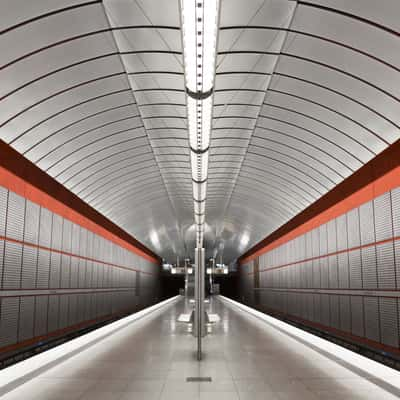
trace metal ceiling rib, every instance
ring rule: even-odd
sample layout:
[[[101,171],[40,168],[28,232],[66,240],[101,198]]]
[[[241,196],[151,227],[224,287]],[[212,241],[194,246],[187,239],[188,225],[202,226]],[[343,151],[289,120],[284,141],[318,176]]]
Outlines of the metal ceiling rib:
[[[236,119],[221,119],[213,125],[240,139],[245,150],[238,160],[238,151],[227,146],[224,158],[226,165],[227,185],[220,186],[221,176],[209,180],[209,189],[218,199],[225,193],[223,201],[212,202],[208,195],[208,215],[212,214],[217,226],[216,240],[222,237],[222,248],[227,259],[234,259],[246,249],[276,229],[331,189],[400,137],[398,108],[400,60],[398,24],[394,23],[391,13],[400,11],[400,3],[388,0],[376,7],[376,1],[366,1],[361,3],[329,0],[299,1],[272,1],[246,2],[234,0],[222,5],[219,44],[220,63],[217,72],[234,71],[239,75],[224,74],[224,82],[217,73],[216,86],[234,94]],[[222,91],[215,101],[214,116],[225,116],[232,100]],[[228,167],[231,158],[233,165],[241,164],[233,181]],[[220,158],[210,158],[210,171],[220,164]],[[214,129],[212,144],[220,142]],[[252,126],[250,116],[257,119]]]
[[[168,104],[183,103],[158,88],[173,89],[180,87],[179,77],[171,79],[147,75],[133,75],[140,67],[150,74],[161,65],[168,72],[172,57],[181,52],[178,8],[167,18],[170,7],[167,2],[147,3],[139,10],[136,2],[69,1],[58,0],[53,2],[42,1],[30,2],[11,1],[2,7],[1,69],[0,137],[21,153],[116,223],[167,258],[184,252],[180,224],[173,209],[192,211],[179,196],[185,178],[160,169],[161,162],[169,159],[162,154],[175,148],[174,153],[181,152],[178,138],[166,142],[152,141],[151,133],[161,127],[169,128],[170,123],[152,121],[151,116],[160,116],[159,104],[164,103],[163,115],[171,114]],[[176,125],[185,129],[185,114],[182,110]],[[157,83],[155,88],[159,93],[141,93],[149,87],[150,82]],[[165,31],[165,43],[157,42],[160,30]],[[173,43],[177,49],[165,49],[166,42]],[[162,26],[152,23],[162,15]],[[125,24],[124,15],[130,15]]]
[[[354,172],[400,137],[400,31],[398,21],[400,3],[396,0],[351,2],[343,0],[221,0],[221,11],[213,112],[213,126],[210,150],[205,239],[210,255],[222,250],[226,262],[236,258],[248,248],[286,222]],[[127,231],[169,260],[194,246],[192,189],[188,142],[184,74],[178,0],[52,0],[5,0],[2,5],[0,20],[1,85],[0,90],[0,137],[64,185]]]

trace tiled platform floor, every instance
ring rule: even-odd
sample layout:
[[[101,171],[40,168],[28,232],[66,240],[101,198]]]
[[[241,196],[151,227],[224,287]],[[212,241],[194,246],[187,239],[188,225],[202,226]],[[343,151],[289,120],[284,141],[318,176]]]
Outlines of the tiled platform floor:
[[[184,301],[176,303],[139,320],[88,349],[46,371],[3,396],[4,400],[179,400],[203,399],[208,400],[312,400],[316,399],[337,400],[386,400],[399,398],[361,376],[263,322],[217,300],[213,301],[210,307],[222,317],[222,321],[213,327],[213,332],[204,340],[205,356],[200,364],[195,359],[195,340],[187,331],[187,325],[175,322],[185,306]],[[186,378],[192,376],[212,377],[212,383],[187,383]]]

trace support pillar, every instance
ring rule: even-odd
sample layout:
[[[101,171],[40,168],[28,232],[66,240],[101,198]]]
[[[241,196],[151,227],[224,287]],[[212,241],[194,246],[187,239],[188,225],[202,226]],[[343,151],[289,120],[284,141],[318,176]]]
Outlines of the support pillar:
[[[202,337],[205,336],[205,312],[204,308],[205,288],[205,258],[204,260],[205,253],[204,248],[195,248],[195,303],[194,326],[194,334],[197,338],[197,359],[200,361],[202,358]]]

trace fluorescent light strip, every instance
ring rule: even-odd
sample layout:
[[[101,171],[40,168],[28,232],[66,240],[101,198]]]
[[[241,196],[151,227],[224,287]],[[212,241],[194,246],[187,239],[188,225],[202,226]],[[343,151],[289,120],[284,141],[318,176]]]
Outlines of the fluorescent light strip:
[[[214,84],[219,13],[219,0],[181,0],[182,37],[185,69],[185,79],[187,98],[187,109],[190,151],[193,186],[193,197],[195,201],[205,200],[206,196],[208,165],[208,154],[212,125],[213,91]],[[199,213],[199,206],[194,202],[194,209],[198,248],[202,247],[204,227],[204,219],[195,216]]]
[[[400,372],[377,362],[317,336],[295,327],[280,320],[265,314],[221,295],[220,294],[219,298],[226,302],[230,303],[245,312],[268,323],[269,324],[291,335],[296,337],[309,344],[342,360],[352,366],[369,374],[374,376],[396,388],[400,389]]]
[[[125,325],[133,322],[157,310],[178,300],[181,296],[176,296],[161,302],[135,313],[99,328],[55,347],[15,364],[0,371],[0,388],[22,378],[27,375],[36,371],[74,351],[78,350],[94,341],[107,338],[108,334],[112,333]]]

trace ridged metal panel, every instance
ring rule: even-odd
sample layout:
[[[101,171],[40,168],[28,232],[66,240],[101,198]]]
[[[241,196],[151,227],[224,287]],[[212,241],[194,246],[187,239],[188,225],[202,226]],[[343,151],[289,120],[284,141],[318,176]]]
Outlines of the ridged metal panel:
[[[344,331],[345,332],[351,332],[351,307],[350,296],[344,295],[340,295],[339,298],[340,320],[340,329]]]
[[[393,237],[393,223],[391,201],[391,192],[387,192],[382,195],[374,199],[374,207],[375,227],[376,241],[379,241],[389,239]]]
[[[25,296],[20,298],[19,314],[18,335],[18,341],[28,340],[34,336],[34,324],[35,298],[32,296]]]
[[[80,255],[84,257],[87,255],[87,235],[88,231],[85,228],[81,227],[80,228],[80,236],[79,234],[80,240]]]
[[[358,208],[355,208],[347,213],[347,223],[348,243],[348,247],[350,248],[360,246],[361,242],[360,235],[359,212]]]
[[[61,254],[57,252],[52,251],[50,254],[50,263],[49,284],[49,288],[60,288],[61,272]]]
[[[61,266],[60,287],[63,288],[68,288],[70,287],[70,283],[71,263],[71,257],[63,254],[61,256]]]
[[[50,251],[43,249],[39,249],[38,255],[37,274],[37,288],[49,288],[50,259]],[[39,240],[39,244],[47,248],[50,248],[51,244],[52,218],[52,213],[48,210],[42,207],[40,213]]]
[[[365,334],[366,338],[379,342],[380,340],[380,336],[379,313],[379,299],[376,297],[363,297],[364,303],[365,328]]]
[[[374,214],[374,207],[372,201],[368,201],[359,207],[360,228],[361,238],[361,244],[363,245],[375,242],[375,237]]]
[[[36,279],[38,255],[38,251],[37,247],[33,247],[28,245],[24,245],[23,250],[22,269],[21,284],[21,288],[35,288],[36,284]],[[26,202],[25,218],[24,239],[24,243],[30,243],[37,246],[39,239],[40,206],[28,200]]]
[[[20,288],[21,284],[22,253],[22,245],[15,243],[5,241],[4,256],[3,281],[3,289],[16,289]]]
[[[85,306],[86,298],[85,294],[78,294],[77,297],[77,321],[78,323],[84,321],[85,317]]]
[[[322,323],[321,322],[322,318],[321,313],[322,309],[321,302],[321,295],[316,293],[315,292],[313,296],[314,308],[314,322]]]
[[[337,247],[338,251],[342,250],[346,250],[348,247],[348,242],[347,221],[347,216],[348,215],[344,214],[336,218],[337,243]]]
[[[77,324],[78,320],[77,312],[78,298],[79,295],[73,294],[69,295],[68,294],[69,299],[68,310],[68,324],[69,326]]]
[[[71,232],[71,253],[75,255],[79,255],[80,241],[80,229],[79,225],[72,223]]]
[[[319,246],[320,249],[319,253],[320,255],[324,255],[327,253],[328,247],[328,246],[327,225],[325,223],[318,228],[319,234],[320,245]]]
[[[85,288],[86,282],[86,260],[82,258],[79,258],[78,267],[78,287],[81,288]],[[82,247],[81,250],[82,252]]]
[[[84,294],[85,298],[85,308],[83,314],[84,315],[83,319],[86,321],[88,321],[92,319],[92,294],[90,293],[86,293]]]
[[[400,240],[398,240],[394,242],[395,258],[395,263],[396,279],[396,283],[397,289],[400,289]]]
[[[47,326],[48,332],[52,332],[57,330],[59,327],[59,320],[60,316],[59,309],[59,295],[50,295],[48,298],[48,315]]]
[[[25,204],[26,202],[24,198],[18,195],[13,192],[9,192],[8,200],[7,215],[6,230],[5,235],[10,238],[20,241],[23,241],[24,230],[25,208]]]
[[[399,188],[393,189],[391,192],[391,202],[392,212],[393,232],[393,236],[396,237],[400,237],[400,186]]]
[[[364,325],[363,302],[363,297],[359,296],[350,296],[351,310],[351,331],[354,335],[362,337],[364,336]]]
[[[385,298],[381,297],[379,300],[379,311],[381,330],[381,341],[383,344],[397,348],[399,347],[399,317],[398,304],[397,306],[398,299],[390,298]]]
[[[313,294],[309,293],[307,293],[306,296],[306,315],[308,316],[305,318],[313,322],[314,318],[314,309]]]
[[[362,288],[362,274],[361,253],[359,249],[351,251],[348,253],[349,265],[349,284],[350,288],[356,288],[354,289]]]
[[[315,257],[319,256],[320,254],[320,245],[319,230],[318,228],[311,230],[312,244],[312,256]]]
[[[69,308],[69,295],[60,295],[59,298],[59,328],[61,329],[67,327],[69,322],[69,314],[68,316]]]
[[[321,288],[321,275],[320,260],[318,259],[312,261],[313,279],[313,287],[316,288]]]
[[[344,289],[348,288],[350,283],[349,280],[349,257],[348,253],[340,253],[342,254],[338,254],[338,272],[339,288]]]
[[[331,255],[333,256],[329,256],[328,260],[329,268],[329,288],[333,289],[334,288],[338,288],[339,286],[339,282],[338,261],[338,256],[336,255]]]
[[[377,287],[377,264],[376,251],[375,246],[369,246],[371,247],[362,248],[361,251],[362,270],[363,288],[373,289]]]
[[[329,295],[330,305],[330,326],[335,327],[333,328],[339,329],[340,325],[340,315],[339,296],[337,295]]]
[[[1,298],[0,329],[0,347],[6,346],[17,342],[18,326],[18,321],[19,305],[20,297],[12,297],[8,298]]]
[[[5,236],[6,221],[7,211],[8,194],[8,190],[0,185],[0,236]]]
[[[387,243],[380,244],[376,246],[378,280],[378,284],[379,288],[386,289],[395,289],[396,287],[395,259],[394,256],[394,245],[392,241]]]
[[[15,289],[20,288],[21,280],[22,256],[22,244],[5,241],[4,251],[3,284],[3,289]],[[24,233],[25,205],[25,199],[18,195],[12,192],[9,192],[5,236],[22,242]]]
[[[324,257],[319,260],[320,261],[321,277],[321,288],[328,288],[330,287],[329,274],[330,271],[329,270],[328,257]]]
[[[88,288],[92,288],[93,286],[93,262],[88,260],[86,263],[86,268],[85,283],[85,287]]]
[[[330,298],[329,300],[330,295],[328,294],[321,294],[321,323],[326,326],[329,326],[330,324]]]
[[[35,301],[35,319],[34,332],[35,336],[39,336],[43,335],[47,333],[48,306],[48,296],[36,296]]]
[[[79,263],[79,259],[76,257],[71,257],[70,268],[69,266],[70,274],[70,288],[76,289],[77,287],[78,289],[78,276],[79,270],[78,272]]]

